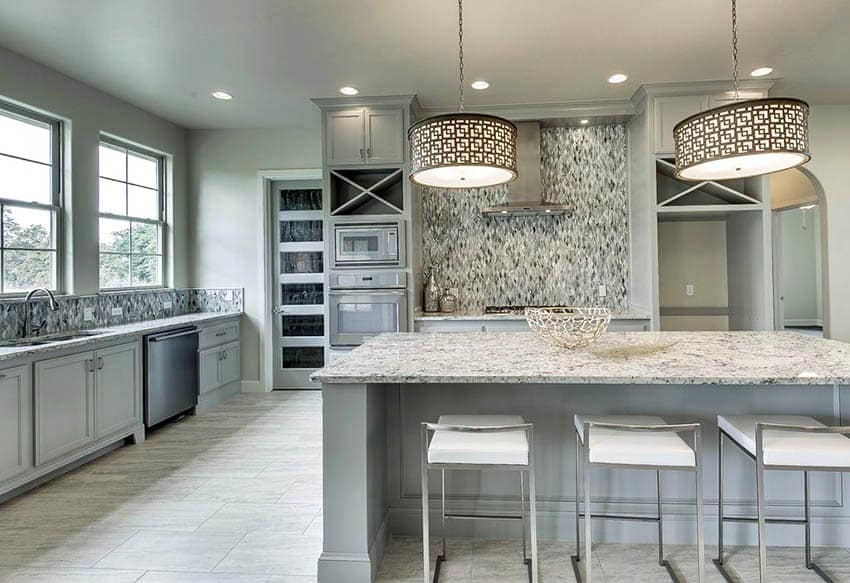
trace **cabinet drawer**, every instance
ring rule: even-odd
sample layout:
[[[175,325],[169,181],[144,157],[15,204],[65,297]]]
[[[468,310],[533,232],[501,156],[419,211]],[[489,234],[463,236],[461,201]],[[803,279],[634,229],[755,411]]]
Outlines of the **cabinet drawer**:
[[[204,349],[225,344],[239,340],[239,323],[229,323],[201,330],[199,334],[199,349]]]

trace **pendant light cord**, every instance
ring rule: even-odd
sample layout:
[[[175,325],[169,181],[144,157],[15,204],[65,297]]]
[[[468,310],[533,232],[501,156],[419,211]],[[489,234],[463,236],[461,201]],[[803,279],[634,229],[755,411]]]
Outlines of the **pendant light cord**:
[[[734,92],[734,99],[739,101],[738,57],[738,47],[737,24],[737,0],[732,0],[732,54],[733,70]]]
[[[458,0],[458,38],[459,60],[459,111],[464,112],[464,74],[463,51],[463,0]]]

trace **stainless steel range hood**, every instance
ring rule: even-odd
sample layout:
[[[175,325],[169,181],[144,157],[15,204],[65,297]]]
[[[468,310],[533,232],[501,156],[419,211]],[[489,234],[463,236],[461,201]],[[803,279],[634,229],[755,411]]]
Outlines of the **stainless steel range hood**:
[[[482,209],[482,214],[486,217],[536,216],[551,216],[568,214],[573,209],[568,205],[545,202],[541,186],[540,163],[540,122],[523,122],[517,124],[517,156],[518,178],[508,185],[508,201],[504,204]]]

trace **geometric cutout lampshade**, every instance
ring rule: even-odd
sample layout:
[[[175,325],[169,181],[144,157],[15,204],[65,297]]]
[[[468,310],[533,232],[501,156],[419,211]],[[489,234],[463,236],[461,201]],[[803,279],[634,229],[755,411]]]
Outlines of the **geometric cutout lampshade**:
[[[789,98],[767,98],[739,102],[704,111],[683,120],[674,127],[676,177],[696,181],[733,179],[766,174],[799,166],[810,161],[808,131],[809,104],[801,100]]]
[[[444,188],[478,188],[502,184],[513,180],[517,177],[516,148],[517,128],[512,122],[495,116],[469,113],[454,113],[427,118],[411,126],[408,131],[411,165],[410,180],[422,185]]]

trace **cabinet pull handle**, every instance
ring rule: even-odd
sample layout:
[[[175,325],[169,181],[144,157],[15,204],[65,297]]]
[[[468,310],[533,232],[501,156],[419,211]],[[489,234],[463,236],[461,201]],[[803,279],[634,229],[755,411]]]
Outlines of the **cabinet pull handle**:
[[[95,363],[94,359],[87,359],[86,362],[88,370],[88,372],[94,372],[95,370]]]
[[[371,148],[367,148],[366,151],[366,156],[367,158],[371,158]]]
[[[6,378],[6,374],[0,374],[0,380],[1,380],[5,378]]]
[[[228,333],[225,331],[221,331],[223,332],[216,333],[215,336],[218,337],[224,336]]]
[[[359,149],[360,158],[363,159],[364,159],[364,149],[362,148]]]
[[[98,357],[97,362],[98,360],[98,369],[100,370],[104,369],[105,365],[104,359],[102,357]]]

